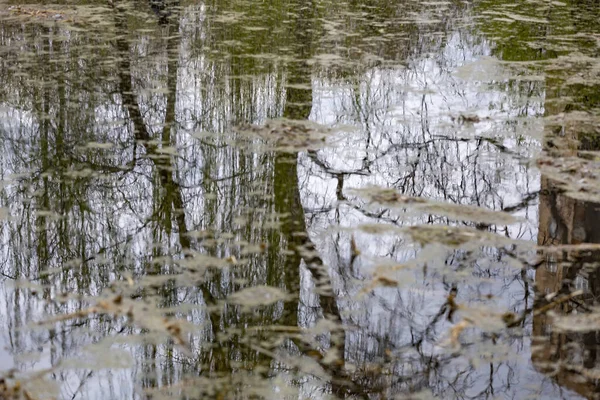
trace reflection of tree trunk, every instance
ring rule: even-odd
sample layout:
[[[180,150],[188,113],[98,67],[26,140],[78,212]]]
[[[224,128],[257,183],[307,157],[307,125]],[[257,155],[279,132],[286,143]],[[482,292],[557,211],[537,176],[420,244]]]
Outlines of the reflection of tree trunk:
[[[38,200],[37,209],[46,212],[50,211],[50,184],[48,176],[52,163],[50,151],[50,130],[51,126],[49,117],[51,98],[51,89],[46,82],[42,81],[40,87],[42,92],[37,97],[41,99],[36,105],[40,127],[40,152],[42,177],[42,186]],[[48,234],[47,217],[39,214],[36,218],[36,228],[38,236],[37,247],[38,268],[37,273],[41,277],[41,283],[46,285],[44,292],[44,299],[50,300],[51,293],[46,274],[41,274],[47,269],[50,256]],[[43,46],[42,69],[46,71],[49,65],[50,43],[50,31],[46,27],[44,30],[45,35]]]
[[[139,108],[132,84],[131,64],[129,46],[126,40],[125,14],[123,9],[118,10],[116,17],[116,24],[121,33],[117,37],[117,47],[120,54],[119,73],[119,87],[123,102],[133,126],[135,139],[144,145],[147,155],[154,165],[158,173],[160,188],[159,192],[160,200],[157,208],[160,212],[158,220],[166,232],[171,232],[172,216],[174,216],[178,234],[178,239],[186,258],[192,257],[188,251],[192,246],[185,219],[184,204],[181,186],[173,177],[176,167],[171,157],[165,154],[160,154],[158,146],[151,142],[152,138],[145,124]],[[167,46],[168,60],[167,85],[168,89],[165,118],[161,138],[162,146],[170,146],[176,144],[171,135],[176,124],[177,80],[177,67],[179,55],[178,51],[180,43],[178,9],[174,8],[169,16],[169,32],[167,32]],[[209,370],[220,372],[232,372],[226,344],[221,343],[203,364],[208,365]],[[208,314],[213,332],[211,337],[216,338],[222,322],[220,312],[215,308],[216,300],[210,291],[208,283],[200,283],[200,288],[206,303],[211,309]],[[163,298],[171,298],[175,287],[164,288],[160,291]]]
[[[117,35],[116,44],[120,59],[118,67],[119,79],[119,90],[123,100],[123,104],[128,111],[129,117],[132,121],[136,140],[148,142],[152,139],[146,127],[144,121],[138,106],[132,83],[131,68],[131,57],[127,35],[126,14],[122,4],[118,1],[115,10],[115,22],[118,33]],[[150,146],[155,150],[155,145]]]
[[[593,397],[600,391],[595,382],[583,380],[577,368],[591,368],[595,367],[599,343],[597,339],[597,331],[582,333],[560,333],[552,332],[552,317],[544,313],[533,317],[533,343],[537,347],[532,353],[533,363],[544,370],[549,362],[553,373],[556,367],[559,372],[553,376],[558,383],[587,397]],[[585,268],[597,263],[600,258],[600,251],[569,250],[546,255],[546,261],[536,270],[536,285],[537,293],[534,304],[534,309],[539,309],[549,303],[544,297],[551,292],[559,295],[567,295],[577,290],[584,290],[584,294],[571,301],[555,306],[552,310],[558,314],[568,314],[575,310],[582,312],[589,306],[597,306],[596,300],[600,294],[600,270]],[[567,245],[587,243],[600,243],[597,237],[598,228],[597,223],[600,219],[600,204],[574,200],[559,192],[546,177],[542,177],[542,195],[540,199],[540,225],[538,239],[539,245]],[[579,357],[581,361],[573,361]]]
[[[171,17],[172,23],[169,27],[173,29],[168,32],[167,43],[168,68],[167,77],[167,86],[168,90],[165,116],[161,139],[163,146],[172,146],[176,145],[175,141],[170,137],[176,124],[175,113],[177,98],[177,67],[179,55],[178,51],[180,43],[179,36],[179,19],[177,14]],[[157,154],[154,154],[153,160],[160,174],[160,180],[164,190],[165,200],[164,198],[165,206],[171,208],[175,216],[175,221],[178,229],[180,244],[183,249],[189,249],[191,244],[187,231],[182,193],[180,185],[174,180],[173,175],[176,171],[176,167],[173,163],[172,157],[168,156],[159,157]],[[164,222],[170,224],[170,220]]]
[[[302,258],[315,281],[324,316],[336,323],[339,328],[337,332],[331,332],[331,345],[336,354],[335,361],[325,367],[332,376],[332,390],[335,395],[344,397],[351,384],[345,378],[344,367],[345,345],[345,333],[342,328],[341,314],[333,290],[333,286],[327,270],[308,232],[300,192],[297,167],[298,153],[278,153],[275,158],[274,171],[275,211],[284,217],[281,223],[281,233],[287,244],[286,255],[283,262],[286,286],[289,292],[296,294],[293,301],[286,303],[283,323],[290,325],[297,325],[298,302],[300,286],[300,267]],[[289,67],[289,77],[283,118],[296,120],[305,120],[309,118],[312,106],[312,84],[311,69],[307,62],[311,55],[314,18],[312,4],[303,8],[295,27],[296,42],[299,48],[296,54],[301,59]]]
[[[126,16],[123,10],[118,10],[115,17],[117,27],[120,32],[117,41],[117,48],[120,54],[119,73],[119,87],[124,106],[127,110],[133,126],[136,140],[141,141],[145,148],[149,159],[151,159],[157,170],[164,195],[162,205],[163,212],[169,209],[168,215],[172,211],[175,215],[175,220],[180,233],[181,246],[185,249],[190,248],[190,242],[187,231],[183,209],[183,199],[180,186],[172,177],[175,170],[171,156],[160,154],[157,144],[151,143],[152,137],[145,124],[139,108],[132,83],[131,65],[129,45],[125,38],[127,31],[125,23]],[[172,146],[174,142],[171,137],[172,129],[175,124],[175,111],[177,99],[177,67],[179,55],[178,51],[180,43],[179,32],[179,17],[177,12],[178,8],[174,8],[170,16],[166,41],[166,46],[168,59],[166,112],[161,136],[162,146]],[[165,223],[171,223],[170,217]]]
[[[331,333],[331,347],[337,354],[335,362],[321,365],[332,375],[332,389],[335,394],[343,396],[351,385],[344,375],[345,335],[341,327],[341,318],[329,275],[308,234],[301,202],[297,171],[297,153],[276,155],[274,168],[275,206],[276,212],[288,215],[282,223],[281,236],[287,244],[289,252],[285,252],[283,264],[269,266],[271,270],[282,268],[284,273],[271,272],[282,277],[289,292],[298,293],[300,288],[300,265],[303,258],[316,283],[321,306],[326,318],[334,321],[341,329]],[[124,106],[129,116],[134,132],[135,140],[141,143],[157,171],[162,197],[159,207],[163,216],[161,221],[166,232],[170,232],[171,224],[175,221],[180,245],[184,251],[190,249],[191,243],[186,225],[182,192],[180,185],[174,178],[176,166],[172,158],[160,153],[158,145],[152,142],[152,136],[145,124],[133,89],[129,45],[126,39],[125,12],[117,7],[116,24],[121,33],[117,37],[117,47],[120,54],[119,73],[119,86]],[[310,13],[299,20],[297,30],[301,61],[290,68],[290,81],[293,87],[288,89],[284,117],[291,119],[308,120],[312,104],[311,70],[306,61],[310,53],[313,17],[311,7],[303,9]],[[255,361],[254,369],[268,371],[270,361],[269,357],[252,355],[241,350],[236,336],[222,342],[216,338],[222,324],[228,323],[219,310],[214,309],[208,312],[212,328],[212,337],[219,343],[202,363],[212,372],[231,374],[233,372],[229,353],[236,350],[247,362]],[[173,23],[174,29],[169,35],[167,45],[169,58],[167,82],[168,88],[164,126],[160,136],[163,147],[176,143],[172,136],[175,119],[178,50],[177,23]],[[294,300],[286,303],[282,323],[298,327],[298,294]],[[210,306],[216,305],[216,300],[212,295],[207,282],[200,285],[206,303]],[[301,351],[309,351],[298,342]]]
[[[282,264],[285,268],[285,281],[288,291],[295,293],[299,292],[301,259],[305,260],[307,267],[316,283],[320,303],[325,317],[335,322],[340,330],[331,333],[331,345],[337,354],[334,362],[328,366],[327,370],[332,374],[332,390],[334,394],[343,396],[347,389],[344,370],[345,340],[345,333],[341,326],[342,322],[341,315],[333,290],[331,280],[321,258],[318,254],[316,247],[310,238],[306,225],[304,211],[301,202],[297,173],[297,154],[283,154],[276,156],[275,165],[275,204],[277,212],[286,216],[281,225],[281,233],[287,242],[288,250]],[[293,325],[298,324],[298,294],[293,302],[288,302],[285,309],[283,322],[287,325]]]
[[[274,167],[274,202],[276,213],[286,215],[281,224],[280,233],[287,244],[287,250],[282,263],[285,283],[288,291],[293,294],[296,301],[286,303],[285,308],[285,316],[284,323],[293,326],[298,326],[297,316],[300,285],[300,276],[301,250],[309,239],[305,223],[305,218],[300,196],[297,168],[298,153],[278,153],[275,158]],[[312,90],[306,89],[288,88],[286,95],[286,105],[284,111],[284,117],[292,119],[308,119],[311,110]],[[303,84],[310,85],[310,69],[304,77],[294,76],[295,80],[304,80]],[[279,252],[278,248],[273,248],[272,251]],[[292,68],[292,74],[297,71]],[[307,66],[302,66],[307,70]]]

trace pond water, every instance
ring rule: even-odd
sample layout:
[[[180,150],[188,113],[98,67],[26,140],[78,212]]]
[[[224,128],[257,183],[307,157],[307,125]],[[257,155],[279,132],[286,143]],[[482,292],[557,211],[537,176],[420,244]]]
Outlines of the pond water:
[[[0,399],[375,399],[478,398],[555,399],[600,398],[600,142],[600,5],[596,0],[462,1],[328,0],[292,1],[82,0],[33,3],[6,1],[0,9]]]

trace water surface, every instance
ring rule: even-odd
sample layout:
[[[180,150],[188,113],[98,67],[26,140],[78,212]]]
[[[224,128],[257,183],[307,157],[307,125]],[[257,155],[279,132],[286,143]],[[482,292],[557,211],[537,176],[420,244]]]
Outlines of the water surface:
[[[254,1],[92,0],[54,3],[4,3],[0,10],[0,203],[0,375],[0,399],[278,399],[525,398],[571,399],[600,397],[598,283],[600,247],[600,6],[591,0],[509,2],[505,1]]]

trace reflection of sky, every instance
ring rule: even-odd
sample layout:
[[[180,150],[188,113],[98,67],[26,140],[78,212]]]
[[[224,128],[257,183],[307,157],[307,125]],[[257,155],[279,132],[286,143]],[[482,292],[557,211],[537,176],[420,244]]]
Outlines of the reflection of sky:
[[[438,55],[409,61],[408,66],[395,69],[370,69],[352,84],[321,79],[314,81],[314,98],[311,118],[324,124],[344,126],[344,132],[331,140],[337,146],[318,152],[319,160],[333,170],[347,172],[343,188],[365,188],[373,185],[394,188],[404,194],[463,204],[473,204],[496,210],[519,203],[524,195],[539,190],[539,172],[522,161],[520,157],[532,158],[541,148],[536,136],[527,136],[517,141],[522,132],[542,130],[541,122],[533,119],[544,114],[541,101],[528,103],[519,98],[522,94],[487,83],[485,67],[489,69],[490,80],[502,73],[499,63],[477,60],[490,54],[489,45],[484,42],[474,46],[458,33],[450,36],[447,46]],[[415,266],[397,274],[401,289],[377,288],[372,296],[363,294],[340,276],[340,293],[353,293],[363,300],[343,302],[348,319],[362,328],[350,334],[348,353],[359,356],[369,349],[376,352],[380,345],[371,337],[387,338],[399,348],[409,343],[414,332],[423,331],[445,300],[448,290],[440,281],[450,275],[445,264],[431,260],[448,258],[447,251],[429,246],[422,251],[395,235],[371,235],[354,232],[353,236],[361,252],[357,277],[368,277],[376,266],[404,263]],[[473,369],[469,378],[467,395],[476,396],[486,389],[491,365],[483,360],[482,354],[495,353],[502,354],[494,363],[493,390],[509,397],[524,398],[528,396],[561,397],[552,383],[533,369],[529,356],[529,339],[506,339],[509,345],[502,350],[501,342],[496,346],[480,342],[476,333],[471,333],[472,347],[465,351],[469,362],[457,360],[440,369],[449,384],[457,377],[457,371]],[[332,226],[354,227],[380,221],[343,204],[338,204],[336,195],[337,177],[324,171],[302,154],[300,176],[304,206],[315,213],[310,219],[315,239],[330,265],[342,276],[347,275],[342,269],[354,269],[349,263],[351,234],[328,234]],[[521,265],[491,249],[474,256],[468,266],[474,270],[458,276],[459,301],[474,307],[465,314],[476,318],[490,312],[522,312],[525,306],[523,283],[518,277]],[[533,242],[537,239],[537,205],[533,204],[516,214],[522,222],[505,227],[507,237]],[[438,343],[428,343],[426,354],[444,352],[438,345],[448,339],[448,329],[452,324],[442,323],[435,327]],[[518,157],[500,153],[496,147],[477,144],[477,137],[494,138],[515,153]],[[426,218],[403,216],[401,211],[394,220],[399,226],[427,222]],[[411,174],[418,174],[418,188],[397,184]],[[456,72],[466,70],[471,64],[477,69],[477,78],[458,77]],[[459,115],[474,115],[482,119],[481,123],[458,123]],[[478,322],[478,328],[485,330],[498,323],[497,317]],[[429,263],[428,276],[424,278],[421,265]],[[471,139],[452,142],[445,146],[444,139]],[[482,296],[493,295],[493,302],[484,302]],[[477,307],[487,307],[482,315],[477,313]],[[361,281],[358,289],[367,285]]]
[[[460,32],[450,35],[444,47],[428,56],[418,57],[397,68],[370,68],[350,82],[314,76],[312,120],[320,123],[350,127],[331,139],[337,146],[319,151],[317,156],[334,170],[346,171],[345,189],[377,185],[405,190],[404,194],[463,204],[475,204],[495,210],[518,203],[523,195],[539,189],[539,173],[514,156],[500,153],[496,147],[476,137],[495,138],[519,156],[532,157],[540,148],[535,136],[527,136],[519,146],[519,133],[541,127],[533,118],[544,112],[540,101],[524,105],[519,92],[500,85],[489,85],[486,77],[505,76],[500,65],[490,58],[490,44]],[[443,302],[448,290],[439,280],[446,275],[459,282],[459,300],[464,302],[477,300],[480,294],[492,294],[498,311],[522,311],[523,285],[514,278],[519,268],[490,248],[475,252],[469,260],[474,273],[449,273],[458,255],[433,246],[421,251],[418,246],[395,234],[381,235],[354,233],[361,254],[356,269],[345,275],[350,251],[350,234],[334,229],[381,221],[336,201],[337,179],[316,166],[304,152],[299,157],[300,189],[311,233],[336,277],[337,288],[342,295],[361,297],[342,300],[348,318],[362,329],[349,334],[347,355],[352,358],[366,349],[376,353],[378,344],[367,333],[380,337],[388,335],[391,342],[400,347],[408,343],[412,333],[421,331]],[[232,114],[248,122],[259,122],[281,113],[283,93],[277,89],[277,73],[249,77],[239,96],[228,81],[219,81],[220,71],[202,56],[188,56],[184,39],[178,82],[177,176],[181,184],[189,229],[207,228],[207,195],[219,197],[217,218],[208,227],[228,232],[234,219],[249,203],[233,189],[241,181],[223,180],[206,190],[204,180],[231,177],[245,165],[257,179],[270,166],[258,155],[247,155],[230,145],[211,150],[200,144],[194,135],[201,131],[224,132],[232,122]],[[107,185],[121,190],[113,195],[110,190],[90,189],[88,193],[93,214],[86,229],[101,237],[91,244],[96,252],[102,243],[122,242],[132,259],[124,260],[141,269],[143,262],[132,256],[152,254],[156,238],[151,229],[143,226],[152,211],[156,180],[149,164],[142,164],[122,180],[107,178]],[[529,393],[531,382],[539,382],[545,398],[558,397],[555,386],[531,369],[529,357],[529,340],[516,339],[505,347],[514,354],[495,370],[496,391],[505,389],[509,378],[513,397],[522,398]],[[92,375],[79,398],[130,398],[137,385],[133,377],[138,373],[139,365],[129,370],[101,371]],[[474,368],[468,379],[469,395],[478,393],[489,374],[489,364],[471,365],[487,344],[476,344],[465,353],[470,357],[450,361],[439,370],[447,382],[454,380],[456,371]],[[3,317],[2,347],[13,350],[0,353],[1,369],[14,366],[14,351],[33,350],[48,338],[19,332],[21,344],[11,337],[17,315]],[[359,292],[374,266],[390,261],[414,266],[397,275],[404,284],[401,289],[377,288],[372,295]],[[117,143],[127,141],[129,130],[104,123],[124,117],[114,103],[95,109],[97,135]],[[509,238],[535,241],[538,212],[534,204],[519,213],[525,220],[505,228]],[[24,113],[16,119],[13,109],[3,108],[0,118],[4,134],[16,136],[22,130],[32,129],[31,116]],[[39,362],[26,367],[38,369],[48,366],[50,358],[82,356],[65,344],[83,344],[84,339],[63,338],[57,342],[65,347],[50,356],[46,343]],[[37,320],[78,306],[73,304],[60,310],[45,309],[31,298],[26,298],[31,309],[20,311],[24,320]],[[450,324],[443,321],[435,327],[438,342],[425,343],[426,353],[443,353],[440,345],[447,337]],[[160,124],[162,113],[153,114],[152,106],[165,107],[149,90],[144,96],[148,123]],[[82,374],[69,369],[63,372],[64,393],[77,391]],[[402,212],[383,215],[400,226],[428,222],[419,215],[407,217]],[[19,172],[14,149],[6,149],[1,158],[4,171]],[[4,285],[1,309],[14,308],[17,291]],[[302,297],[306,305],[314,305],[309,279],[303,279]],[[476,113],[481,118],[491,117],[478,124],[460,123],[457,117]],[[476,64],[478,79],[469,79],[463,67]],[[127,162],[127,151],[114,151],[115,163]],[[345,192],[351,204],[367,207],[362,200]],[[219,136],[213,144],[226,146],[227,140]],[[174,247],[175,234],[163,239]],[[421,271],[425,261],[430,264],[426,277]],[[477,341],[477,333],[469,332],[467,337]],[[36,254],[31,255],[30,265],[36,264]],[[138,358],[140,349],[128,349]],[[368,174],[361,172],[367,162]],[[92,285],[92,294],[101,289]]]

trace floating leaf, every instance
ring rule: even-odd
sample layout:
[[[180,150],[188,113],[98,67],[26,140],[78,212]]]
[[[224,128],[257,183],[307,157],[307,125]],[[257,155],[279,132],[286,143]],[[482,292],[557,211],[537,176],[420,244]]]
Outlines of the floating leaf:
[[[277,288],[271,286],[261,285],[243,289],[229,296],[227,300],[231,303],[247,307],[255,307],[269,305],[287,299],[286,293]]]
[[[348,192],[353,193],[374,204],[378,204],[393,209],[407,209],[419,212],[448,217],[454,220],[493,224],[510,224],[515,223],[518,219],[507,213],[474,206],[449,203],[418,197],[405,196],[393,189],[377,187],[367,187],[369,188],[355,189]]]

